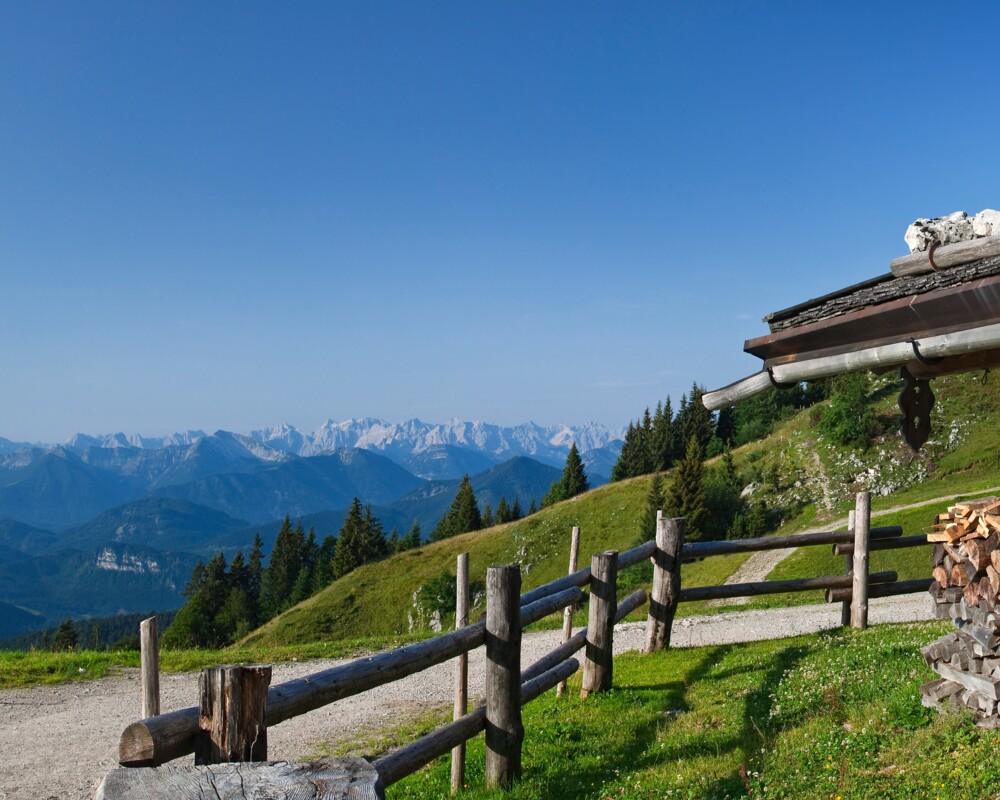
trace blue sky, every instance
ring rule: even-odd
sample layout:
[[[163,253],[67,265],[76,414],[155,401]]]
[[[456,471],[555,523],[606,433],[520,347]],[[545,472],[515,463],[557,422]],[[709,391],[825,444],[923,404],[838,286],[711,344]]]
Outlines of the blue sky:
[[[696,381],[713,389],[755,370],[759,362],[741,352],[744,339],[766,333],[762,315],[883,272],[904,249],[903,231],[915,217],[1000,206],[996,48],[1000,7],[904,3],[298,3],[43,3],[0,4],[0,437],[57,442],[78,431],[163,433],[188,428],[247,430],[285,421],[310,429],[329,417],[474,418],[506,424],[596,421],[619,426],[668,394],[676,400]]]

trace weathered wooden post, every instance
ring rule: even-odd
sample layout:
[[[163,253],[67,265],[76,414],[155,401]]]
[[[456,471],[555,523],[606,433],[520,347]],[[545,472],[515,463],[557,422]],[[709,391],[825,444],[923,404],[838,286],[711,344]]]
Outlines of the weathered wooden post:
[[[649,653],[669,647],[673,620],[676,612],[681,585],[681,555],[686,523],[684,518],[665,518],[662,511],[657,511],[656,548],[653,555],[654,570],[648,617],[644,652]]]
[[[857,493],[854,523],[854,542],[851,623],[852,627],[862,629],[868,628],[868,590],[870,539],[870,492]]]
[[[521,774],[521,751],[524,732],[521,718],[520,693],[521,632],[520,621],[520,598],[521,578],[519,565],[491,566],[487,572],[486,654],[487,662],[486,687],[486,750],[485,775],[488,788],[508,788]]]
[[[613,636],[614,618],[617,607],[617,551],[606,551],[592,556],[592,572],[585,657],[582,682],[581,697],[586,697],[591,693],[611,689],[613,680]]]
[[[200,765],[240,761],[267,761],[266,704],[271,677],[271,667],[267,665],[215,667],[203,670],[199,678],[200,700],[199,730],[195,739],[195,764]]]
[[[157,617],[154,616],[140,622],[140,643],[142,719],[159,715],[160,709],[159,675]]]
[[[456,572],[456,617],[455,624],[456,630],[468,625],[469,607],[469,553],[458,554]],[[463,653],[455,658],[455,670],[454,721],[466,715],[468,706],[467,694],[468,674],[468,653]],[[451,774],[451,790],[453,794],[459,792],[464,784],[466,746],[464,741],[452,749]]]
[[[580,538],[580,528],[573,525],[571,533],[571,542],[568,574],[572,575],[577,569]],[[574,610],[574,605],[568,605],[564,611],[563,642],[568,641],[572,634],[572,621]],[[558,683],[556,693],[558,697],[562,697],[565,693],[567,685],[565,680]]]
[[[848,627],[851,623],[851,600],[842,601],[841,616],[841,623],[842,627]],[[852,575],[854,565],[853,554],[845,555],[845,575]],[[855,511],[851,510],[848,514],[848,530],[853,532],[854,528]]]

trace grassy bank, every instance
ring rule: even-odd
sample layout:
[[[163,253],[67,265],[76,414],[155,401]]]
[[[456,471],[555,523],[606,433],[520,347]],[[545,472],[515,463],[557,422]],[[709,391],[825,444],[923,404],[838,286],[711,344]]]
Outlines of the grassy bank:
[[[558,701],[551,692],[525,708],[524,778],[506,797],[611,800],[764,798],[865,800],[927,798],[967,800],[1000,796],[1000,763],[992,755],[1000,746],[1000,732],[976,729],[968,716],[940,716],[921,708],[917,686],[933,677],[917,649],[949,629],[947,622],[880,626],[861,632],[846,630],[763,643],[678,650],[650,656],[629,654],[616,659],[614,691],[582,701],[573,693]],[[447,797],[449,766],[443,759],[389,789],[390,800]],[[466,798],[495,797],[483,788],[483,744],[480,736],[470,744]],[[388,735],[378,741],[381,750],[398,744]],[[370,740],[357,751],[370,754]],[[411,725],[401,740],[415,733]]]

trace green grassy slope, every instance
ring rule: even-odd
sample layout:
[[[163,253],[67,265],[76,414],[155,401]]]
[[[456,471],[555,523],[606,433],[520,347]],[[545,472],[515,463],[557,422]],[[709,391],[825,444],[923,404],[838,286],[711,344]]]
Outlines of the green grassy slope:
[[[896,433],[898,382],[887,376],[875,380],[875,398],[884,432],[866,452],[835,447],[820,434],[816,422],[821,407],[804,410],[781,424],[769,438],[738,449],[733,456],[752,500],[762,502],[779,523],[780,534],[843,522],[858,490],[872,491],[874,512],[940,497],[972,496],[1000,483],[1000,455],[996,431],[1000,429],[1000,397],[975,374],[935,380],[936,404],[933,413],[933,438],[915,455]],[[433,544],[361,568],[251,634],[246,643],[269,645],[397,635],[426,629],[426,619],[410,629],[409,618],[414,609],[413,593],[424,583],[454,569],[456,554],[470,551],[472,582],[484,582],[486,566],[497,563],[521,563],[525,590],[565,575],[571,526],[582,527],[581,564],[588,563],[590,554],[607,548],[624,550],[639,541],[639,524],[650,479],[646,477],[602,487],[521,521]],[[843,559],[833,557],[828,548],[802,548],[775,569],[773,579],[843,573]],[[872,570],[896,569],[902,579],[928,576],[926,548],[872,554]],[[745,560],[741,556],[684,565],[684,585],[693,586],[722,582]],[[876,518],[876,524],[903,524],[906,534],[919,533],[939,508],[935,505]],[[822,601],[819,593],[763,598],[753,603],[758,606]],[[699,613],[713,609],[686,603],[680,613]],[[634,574],[623,576],[624,590],[638,585]],[[481,598],[474,606],[474,615],[483,609]]]
[[[470,580],[473,585],[473,618],[485,608],[483,596],[476,596],[475,584],[484,585],[487,566],[513,562],[521,564],[524,591],[562,576],[567,572],[571,529],[575,524],[581,527],[580,565],[588,565],[591,554],[608,549],[626,550],[639,539],[639,519],[644,508],[649,479],[645,477],[604,486],[519,521],[433,543],[357,569],[312,598],[282,614],[245,639],[243,643],[271,645],[350,638],[397,635],[408,632],[414,591],[423,583],[448,571],[454,574],[457,553],[470,552]],[[725,579],[743,560],[742,555],[693,564],[685,572],[686,585],[703,585]],[[637,582],[623,575],[624,587]]]

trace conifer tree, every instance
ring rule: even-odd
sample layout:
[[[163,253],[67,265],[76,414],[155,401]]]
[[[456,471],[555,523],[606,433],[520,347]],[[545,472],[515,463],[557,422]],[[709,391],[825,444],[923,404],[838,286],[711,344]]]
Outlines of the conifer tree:
[[[505,496],[502,496],[498,502],[495,514],[495,524],[502,524],[511,521],[511,514],[509,505]]]
[[[470,531],[479,530],[482,526],[482,521],[478,506],[469,476],[465,475],[461,482],[457,493],[449,510],[441,520],[431,535],[431,541],[436,541]]]
[[[401,538],[398,548],[400,552],[419,547],[422,543],[422,535],[420,525],[415,519],[413,524],[408,532]]]
[[[618,481],[634,477],[634,472],[636,457],[640,434],[636,430],[634,423],[630,420],[618,459],[612,469],[611,480]]]
[[[673,462],[672,437],[672,414],[670,397],[667,397],[666,404],[659,402],[653,415],[650,442],[651,459],[653,471],[663,471],[669,469]]]
[[[652,477],[646,499],[646,506],[640,524],[640,542],[647,541],[656,537],[656,529],[657,511],[664,510],[666,504],[661,472],[655,472]]]
[[[78,636],[72,618],[68,618],[61,623],[54,636],[52,644],[53,651],[61,652],[75,649],[78,643]]]
[[[365,520],[359,498],[355,497],[337,539],[335,555],[333,561],[333,573],[335,578],[339,578],[347,574],[365,561],[363,555],[367,537]]]
[[[267,613],[273,616],[290,606],[294,587],[300,570],[304,535],[300,524],[293,530],[290,518],[287,514],[273,546],[266,572],[264,577]]]
[[[704,388],[695,383],[693,383],[686,407],[686,414],[681,426],[681,435],[685,444],[692,436],[697,440],[703,456],[708,450],[710,444],[715,434],[715,425],[712,413],[702,404],[702,397],[705,393]]]
[[[569,451],[561,479],[553,483],[542,502],[543,507],[568,499],[588,490],[589,486],[585,470],[576,445],[574,441]]]
[[[535,514],[538,511],[536,499],[533,496],[529,505],[528,516]]]
[[[388,538],[387,547],[390,555],[396,554],[399,550],[399,546],[400,536],[397,528],[393,527]]]
[[[706,511],[706,504],[704,482],[704,471],[701,448],[695,436],[691,436],[684,457],[675,467],[673,479],[665,500],[665,512],[671,517],[684,517],[686,521],[685,541],[697,541],[702,537],[703,531],[702,526]]]
[[[519,496],[515,496],[511,509],[510,515],[511,521],[517,521],[521,519],[523,515],[519,498]]]
[[[260,608],[263,579],[263,545],[259,530],[255,536],[248,560],[248,577],[247,592],[254,614],[253,622],[255,626],[263,621]]]
[[[482,517],[482,528],[488,528],[494,526],[494,518],[492,509],[490,503],[487,502]]]
[[[388,555],[388,544],[382,523],[373,513],[370,504],[365,506],[364,527],[364,534],[362,553],[363,563],[384,558]]]
[[[320,545],[313,577],[313,594],[319,592],[331,583],[334,578],[333,565],[336,549],[337,538],[332,535],[327,534]]]

